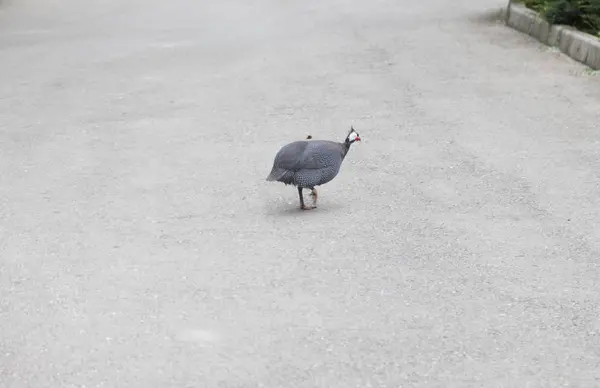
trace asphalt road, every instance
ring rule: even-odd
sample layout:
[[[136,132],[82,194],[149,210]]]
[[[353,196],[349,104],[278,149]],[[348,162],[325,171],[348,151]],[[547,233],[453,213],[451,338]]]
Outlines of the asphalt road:
[[[0,6],[0,384],[1,388],[334,387],[600,387],[600,77],[589,75],[581,65],[492,20],[489,13],[505,5],[505,0],[421,0],[192,1],[4,0]],[[301,213],[294,188],[265,181],[275,154],[282,144],[307,136],[341,141],[352,124],[364,140],[350,150],[339,177],[319,190],[319,209]]]

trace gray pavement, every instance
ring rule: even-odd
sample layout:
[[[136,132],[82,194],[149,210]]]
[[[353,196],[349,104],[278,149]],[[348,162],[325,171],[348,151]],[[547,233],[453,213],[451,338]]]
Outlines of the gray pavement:
[[[418,2],[382,0],[229,1],[5,0],[0,3],[0,386],[4,388],[87,387],[143,388],[160,387],[600,387],[600,78],[589,75],[581,65],[490,19],[490,12],[505,5],[505,0],[425,0]],[[351,150],[337,179],[320,189],[319,210],[299,212],[295,189],[264,181],[279,146],[305,136],[342,140],[351,124],[365,140]]]

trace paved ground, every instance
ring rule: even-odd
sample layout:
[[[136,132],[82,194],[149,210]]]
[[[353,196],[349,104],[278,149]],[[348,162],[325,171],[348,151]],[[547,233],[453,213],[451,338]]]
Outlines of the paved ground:
[[[424,0],[419,2],[354,0],[160,1],[4,0],[0,8],[0,234],[0,384],[1,388],[148,387],[600,387],[600,78],[586,74],[583,67],[490,20],[488,12],[504,5],[504,0]],[[337,180],[321,188],[319,210],[298,212],[295,189],[264,181],[279,146],[306,135],[341,140],[352,123],[365,141],[352,149]]]

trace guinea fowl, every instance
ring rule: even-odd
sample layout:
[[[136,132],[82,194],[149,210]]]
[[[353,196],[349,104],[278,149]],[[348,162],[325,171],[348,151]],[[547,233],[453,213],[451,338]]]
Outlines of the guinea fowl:
[[[343,161],[353,143],[361,140],[359,135],[352,126],[343,143],[326,140],[309,140],[313,137],[309,135],[306,140],[292,142],[282,147],[275,157],[272,169],[266,180],[282,182],[286,185],[293,185],[298,188],[300,208],[304,210],[310,210],[316,208],[318,195],[315,186],[319,186],[329,182],[337,176]],[[313,202],[312,206],[305,206],[303,195],[303,189],[310,189]]]

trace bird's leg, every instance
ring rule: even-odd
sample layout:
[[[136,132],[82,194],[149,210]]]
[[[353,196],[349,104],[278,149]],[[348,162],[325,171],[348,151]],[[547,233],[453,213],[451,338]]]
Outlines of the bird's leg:
[[[298,187],[298,190],[300,202],[300,206],[302,210],[309,210],[314,209],[314,206],[307,206],[305,205],[302,191],[303,189],[302,187]]]
[[[300,205],[301,209],[305,209],[303,208],[305,207],[304,202],[303,196],[302,189],[303,191],[302,187],[298,187],[298,191],[299,195]]]
[[[311,188],[311,192],[310,196],[311,196],[313,201],[313,205],[316,209],[317,205],[318,194],[316,188],[312,187],[314,188]]]

